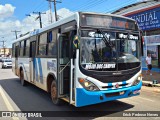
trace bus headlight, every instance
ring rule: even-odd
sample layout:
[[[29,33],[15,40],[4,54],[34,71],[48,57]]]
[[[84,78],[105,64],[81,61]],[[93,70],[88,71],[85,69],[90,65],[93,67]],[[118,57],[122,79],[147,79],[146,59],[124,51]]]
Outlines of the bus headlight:
[[[134,86],[138,84],[139,84],[139,83],[142,79],[142,75],[139,75],[136,80],[135,79],[132,85]]]
[[[136,79],[133,83],[132,85],[134,86],[138,84],[140,81],[141,80]]]
[[[79,78],[78,80],[79,82],[86,90],[91,91],[99,91],[99,89],[96,85],[89,81],[83,78]]]

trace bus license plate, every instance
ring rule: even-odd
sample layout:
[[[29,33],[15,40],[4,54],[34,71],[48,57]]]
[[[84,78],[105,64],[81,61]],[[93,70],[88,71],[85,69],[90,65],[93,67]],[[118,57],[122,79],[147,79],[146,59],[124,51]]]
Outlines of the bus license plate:
[[[125,94],[124,93],[124,91],[118,93],[121,95]]]

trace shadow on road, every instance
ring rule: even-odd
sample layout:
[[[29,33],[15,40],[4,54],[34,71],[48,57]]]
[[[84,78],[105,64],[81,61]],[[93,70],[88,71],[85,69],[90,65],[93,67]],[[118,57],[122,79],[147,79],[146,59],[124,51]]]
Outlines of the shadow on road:
[[[94,105],[87,106],[79,108],[77,108],[65,102],[64,103],[63,105],[59,106],[54,105],[51,100],[50,95],[46,92],[33,85],[30,84],[26,86],[25,87],[21,86],[19,79],[15,78],[13,79],[8,79],[0,80],[0,84],[12,99],[15,103],[20,109],[22,111],[61,111],[63,114],[65,111],[69,111],[71,112],[66,112],[66,114],[70,114],[68,117],[72,115],[74,116],[74,113],[76,113],[76,116],[81,116],[81,117],[85,116],[85,111],[87,111],[86,114],[91,114],[91,116],[95,116],[91,113],[95,114],[97,110],[98,111],[96,117],[98,117],[108,116],[108,115],[123,111],[131,108],[134,107],[133,105],[129,104],[116,100]],[[89,118],[91,119],[96,118],[94,117]],[[55,113],[56,114],[60,114],[59,112]],[[64,117],[62,116],[64,115],[60,116],[58,117]],[[101,110],[101,114],[100,112]]]

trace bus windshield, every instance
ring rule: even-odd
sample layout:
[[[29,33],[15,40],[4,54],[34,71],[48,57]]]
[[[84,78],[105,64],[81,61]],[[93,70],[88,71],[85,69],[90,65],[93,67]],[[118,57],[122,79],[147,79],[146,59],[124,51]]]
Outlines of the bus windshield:
[[[138,44],[138,35],[129,34],[127,33],[123,33],[113,32],[103,31],[103,33],[99,32],[96,31],[98,30],[82,30],[81,33],[81,52],[80,56],[81,60],[81,64],[83,67],[87,65],[85,64],[103,64],[108,63],[112,64],[121,63],[130,63],[139,62],[138,56],[139,52],[137,48]]]

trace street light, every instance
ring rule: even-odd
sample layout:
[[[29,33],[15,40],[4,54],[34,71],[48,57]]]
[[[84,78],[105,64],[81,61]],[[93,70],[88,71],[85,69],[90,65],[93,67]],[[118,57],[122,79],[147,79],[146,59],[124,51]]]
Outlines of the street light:
[[[33,17],[32,14],[25,14],[26,16],[31,17],[35,19],[35,22],[39,17],[40,21],[40,28],[42,28],[42,24],[46,26],[46,24],[42,23],[41,18],[41,14],[47,14],[45,13],[37,12],[33,12],[33,14],[39,14],[38,17]]]

